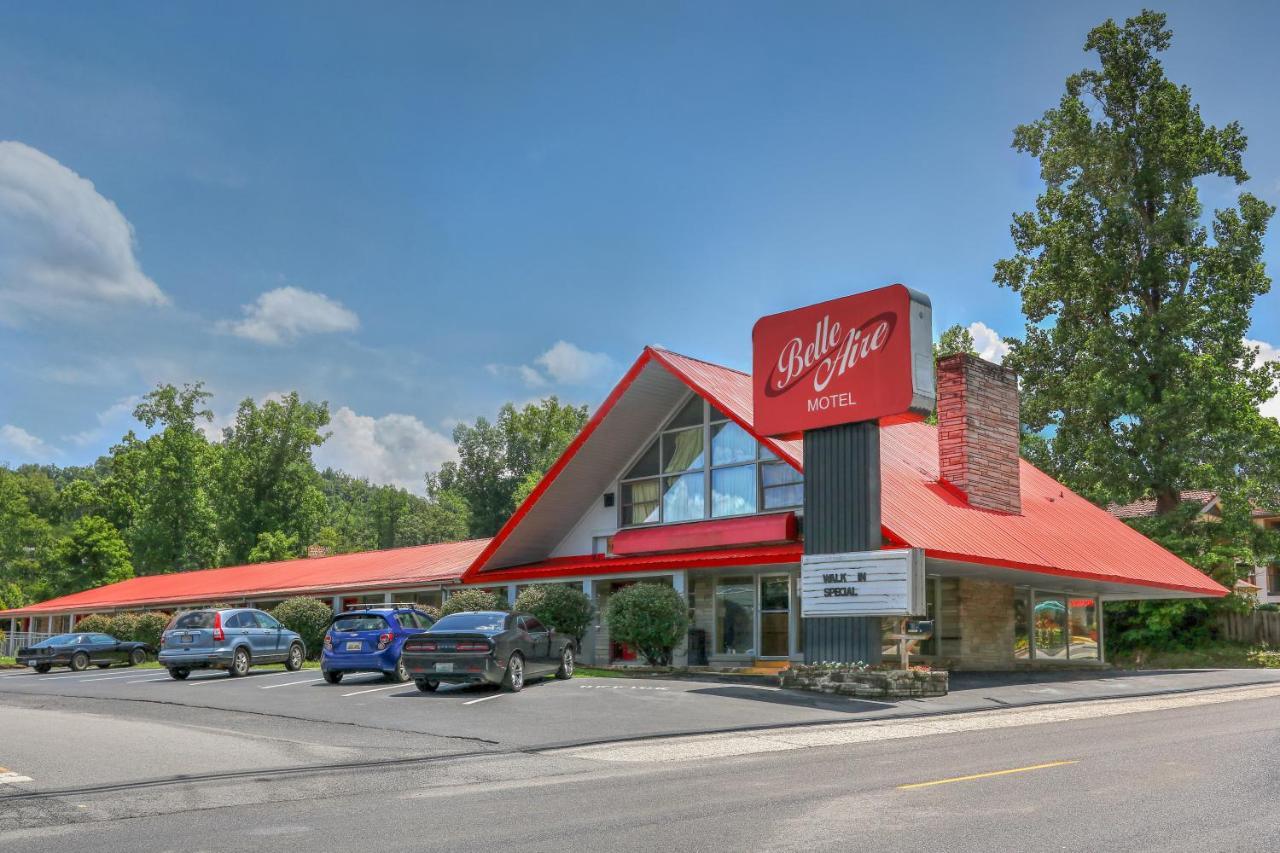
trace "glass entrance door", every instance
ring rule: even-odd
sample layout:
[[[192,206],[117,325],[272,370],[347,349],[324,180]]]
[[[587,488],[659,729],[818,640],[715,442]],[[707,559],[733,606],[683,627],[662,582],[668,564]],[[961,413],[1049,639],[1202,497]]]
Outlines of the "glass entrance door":
[[[790,646],[791,581],[788,574],[759,577],[760,646],[760,656],[768,658],[789,658]]]

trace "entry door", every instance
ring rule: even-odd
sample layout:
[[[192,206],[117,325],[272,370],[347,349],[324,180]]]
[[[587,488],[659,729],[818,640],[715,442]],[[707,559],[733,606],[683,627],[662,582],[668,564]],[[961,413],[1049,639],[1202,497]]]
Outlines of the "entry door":
[[[759,604],[760,656],[766,658],[789,658],[790,648],[791,581],[789,575],[765,575],[759,577]]]

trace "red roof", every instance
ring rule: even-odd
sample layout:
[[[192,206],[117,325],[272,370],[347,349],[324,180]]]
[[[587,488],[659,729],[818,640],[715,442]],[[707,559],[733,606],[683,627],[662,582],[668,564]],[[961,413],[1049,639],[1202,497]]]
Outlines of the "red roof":
[[[394,549],[140,577],[57,598],[23,608],[0,612],[0,616],[19,616],[46,613],[87,612],[123,607],[184,605],[192,603],[311,594],[337,594],[349,590],[408,587],[458,581],[465,569],[488,542],[487,538]]]
[[[1229,591],[1190,565],[1024,461],[1020,460],[1022,513],[1014,515],[972,508],[953,487],[939,480],[936,428],[917,420],[881,425],[882,530],[889,546],[923,547],[931,557],[1055,575],[1210,596],[1223,596]],[[468,570],[465,581],[479,584],[489,578],[534,576],[567,565],[563,560],[548,560],[518,568],[486,565],[498,546],[518,528],[525,513],[553,484],[575,453],[582,448],[638,375],[652,360],[660,363],[692,389],[752,433],[752,390],[748,374],[660,349],[648,347],[566,451]],[[630,558],[571,557],[578,574],[590,564],[594,573],[632,570]],[[779,441],[755,435],[799,470],[803,464],[802,441]],[[676,559],[681,566],[691,567],[690,553]]]

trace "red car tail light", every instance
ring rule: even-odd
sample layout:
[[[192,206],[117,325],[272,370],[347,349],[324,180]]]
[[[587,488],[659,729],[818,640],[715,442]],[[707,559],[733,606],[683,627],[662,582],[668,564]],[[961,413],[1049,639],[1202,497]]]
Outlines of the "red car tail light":
[[[418,651],[436,651],[438,647],[436,643],[432,641],[411,641],[413,650]]]
[[[212,638],[216,641],[222,641],[226,638],[222,627],[221,612],[215,612],[214,616],[213,633]]]
[[[464,642],[456,643],[456,650],[460,652],[488,652],[490,647],[488,643],[480,642]]]
[[[333,639],[331,634],[326,633],[323,639],[323,645],[326,650],[331,651],[333,650]]]
[[[378,639],[378,649],[381,650],[390,645],[394,638],[393,634],[389,632],[385,632],[380,635]]]

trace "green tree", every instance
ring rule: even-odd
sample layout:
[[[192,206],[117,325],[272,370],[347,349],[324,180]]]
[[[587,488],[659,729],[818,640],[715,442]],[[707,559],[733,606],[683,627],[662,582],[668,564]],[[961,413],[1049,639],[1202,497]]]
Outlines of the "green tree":
[[[1014,147],[1039,159],[1045,189],[1033,211],[1015,215],[1011,229],[1017,255],[995,264],[995,281],[1020,295],[1027,328],[1004,361],[1022,375],[1022,421],[1033,436],[1024,441],[1024,453],[1099,504],[1153,496],[1159,517],[1138,527],[1230,586],[1258,553],[1224,554],[1214,541],[1223,530],[1245,529],[1251,500],[1272,505],[1280,494],[1280,427],[1257,409],[1272,394],[1280,369],[1261,363],[1245,341],[1253,303],[1271,287],[1262,261],[1262,241],[1274,208],[1247,192],[1205,221],[1196,181],[1216,177],[1244,182],[1246,137],[1235,121],[1220,128],[1205,124],[1188,88],[1169,81],[1157,56],[1169,48],[1172,36],[1163,13],[1144,11],[1121,26],[1110,20],[1089,32],[1084,48],[1097,54],[1099,65],[1069,76],[1059,105],[1014,132]],[[1134,640],[1175,629],[1185,635],[1204,623],[1209,607],[1198,601],[1108,609],[1121,618],[1107,636]],[[1182,489],[1215,488],[1223,497],[1225,527],[1196,523],[1180,509]]]
[[[220,534],[230,562],[237,563],[246,560],[263,532],[282,532],[309,544],[323,521],[325,501],[310,454],[328,437],[320,431],[330,422],[327,403],[303,402],[295,391],[280,400],[268,400],[260,406],[251,399],[241,401],[234,424],[224,429],[217,478]]]
[[[963,353],[974,355],[978,354],[972,335],[967,328],[959,324],[954,324],[943,331],[933,345],[933,354],[935,361],[948,356]]]
[[[254,547],[248,552],[245,560],[249,563],[256,563],[275,562],[297,558],[299,554],[299,541],[297,535],[292,535],[279,531],[258,533],[257,541]]]
[[[8,469],[0,468],[0,587],[6,590],[5,599],[17,597],[28,600],[39,600],[48,597],[50,585],[41,564],[47,557],[54,540],[51,525],[32,511],[21,482],[22,478]]]
[[[517,495],[526,496],[536,482],[563,452],[588,420],[587,406],[563,405],[554,395],[535,404],[531,403],[520,409],[511,404],[503,405],[495,424],[482,417],[472,425],[460,424],[454,429],[453,437],[458,449],[459,461],[445,463],[438,472],[427,475],[428,493],[432,499],[449,492],[465,500],[470,512],[470,534],[475,537],[494,535],[518,505]]]
[[[1023,377],[1023,418],[1033,431],[1051,430],[1049,445],[1055,470],[1095,500],[1129,500],[1150,493],[1162,515],[1178,507],[1180,489],[1198,485],[1219,487],[1233,480],[1264,440],[1275,437],[1258,413],[1258,405],[1272,395],[1278,368],[1260,363],[1244,341],[1255,299],[1270,290],[1262,259],[1262,239],[1274,208],[1245,191],[1236,206],[1215,211],[1210,226],[1204,224],[1195,180],[1213,175],[1244,182],[1245,136],[1236,122],[1219,129],[1204,122],[1188,88],[1169,81],[1156,55],[1168,49],[1172,37],[1163,14],[1146,11],[1120,26],[1109,20],[1089,33],[1085,48],[1098,54],[1101,66],[1069,76],[1061,102],[1038,120],[1015,130],[1014,147],[1038,158],[1046,187],[1034,211],[1015,215],[1011,231],[1018,254],[996,264],[995,281],[1020,293],[1027,331],[1005,360]]]
[[[199,421],[212,421],[212,412],[205,406],[210,394],[204,391],[202,382],[179,389],[172,385],[161,385],[140,402],[133,415],[146,426],[160,430],[141,443],[129,433],[119,453],[130,454],[141,446],[142,461],[137,512],[130,535],[135,567],[142,575],[202,568],[218,564],[217,516],[211,497],[211,479],[217,448],[211,445],[199,428]]]
[[[611,640],[635,648],[651,666],[670,666],[673,649],[684,639],[689,625],[687,604],[682,596],[670,586],[652,583],[638,583],[613,593],[609,598],[605,615]]]
[[[515,602],[515,610],[531,613],[544,623],[562,634],[573,637],[579,647],[585,632],[590,626],[594,611],[591,600],[580,589],[557,584],[539,584],[530,586],[520,593]]]
[[[122,581],[134,576],[129,551],[120,533],[105,518],[91,515],[82,517],[73,523],[68,533],[58,541],[54,551],[56,565],[53,592],[60,595]]]

